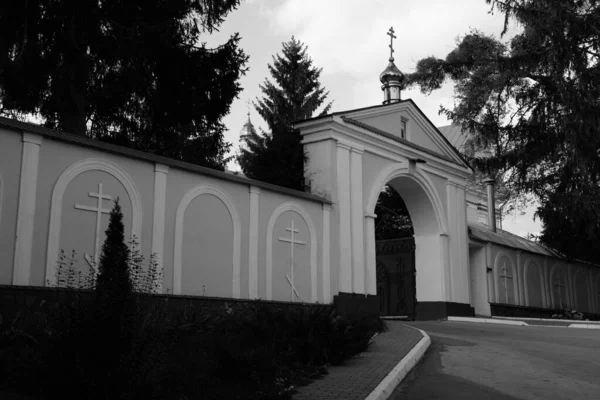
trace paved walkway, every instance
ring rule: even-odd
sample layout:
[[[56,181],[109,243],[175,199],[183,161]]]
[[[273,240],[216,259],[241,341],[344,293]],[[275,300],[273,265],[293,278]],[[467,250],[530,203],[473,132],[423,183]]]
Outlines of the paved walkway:
[[[338,366],[330,366],[328,374],[306,386],[298,388],[298,393],[293,396],[293,400],[364,400],[415,345],[421,340],[422,336],[418,330],[408,327],[401,322],[387,321],[388,331],[375,337],[374,342],[366,351]]]

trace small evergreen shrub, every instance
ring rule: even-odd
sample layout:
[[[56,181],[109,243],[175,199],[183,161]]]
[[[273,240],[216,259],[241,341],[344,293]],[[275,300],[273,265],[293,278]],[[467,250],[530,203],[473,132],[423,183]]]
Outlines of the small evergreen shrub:
[[[296,388],[325,373],[328,365],[337,364],[367,349],[373,336],[384,328],[379,318],[338,315],[334,305],[288,305],[262,302],[224,302],[221,307],[186,307],[177,312],[170,308],[163,297],[155,296],[162,273],[153,254],[146,268],[135,236],[127,246],[124,242],[122,215],[117,202],[111,213],[97,275],[95,266],[86,274],[75,268],[77,254],[60,252],[55,284],[60,290],[61,300],[56,304],[31,304],[12,321],[0,321],[0,388],[42,398],[127,399],[290,399]]]

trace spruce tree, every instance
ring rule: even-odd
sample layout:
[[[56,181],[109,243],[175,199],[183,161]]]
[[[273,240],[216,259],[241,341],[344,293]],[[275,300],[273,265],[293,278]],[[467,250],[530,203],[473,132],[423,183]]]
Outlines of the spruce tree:
[[[273,82],[267,79],[260,87],[264,96],[254,104],[255,108],[268,125],[269,132],[262,132],[246,140],[247,149],[242,148],[237,159],[245,175],[251,178],[297,190],[305,190],[304,177],[304,165],[306,157],[298,130],[291,127],[293,122],[312,117],[325,101],[328,95],[319,80],[322,70],[314,66],[312,60],[308,57],[306,45],[292,37],[290,41],[283,43],[282,55],[273,56],[273,64],[268,66]],[[330,101],[318,115],[326,115],[332,106]]]
[[[0,115],[14,117],[33,115],[42,119],[45,126],[180,160],[223,170],[228,160],[225,156],[230,146],[224,140],[223,117],[229,113],[231,103],[241,90],[239,79],[244,72],[247,57],[239,47],[240,38],[236,33],[218,48],[208,48],[201,38],[219,27],[225,16],[239,5],[240,0],[54,0],[2,0],[0,4]]]
[[[129,261],[129,249],[125,242],[123,219],[121,208],[117,199],[110,214],[109,226],[106,231],[106,238],[102,248],[102,253],[100,257],[99,268],[96,290],[100,293],[107,293],[113,296],[122,296],[127,295],[133,292],[133,286],[129,274],[128,259]]]

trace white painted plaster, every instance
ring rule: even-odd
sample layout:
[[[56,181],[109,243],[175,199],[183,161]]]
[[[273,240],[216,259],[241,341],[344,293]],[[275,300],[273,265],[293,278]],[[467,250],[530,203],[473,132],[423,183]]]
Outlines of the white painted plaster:
[[[152,245],[152,253],[155,254],[157,265],[159,269],[163,268],[164,241],[165,229],[166,207],[166,193],[167,175],[169,170],[168,166],[156,163],[155,165],[154,186],[154,199],[153,222]],[[155,283],[156,290],[161,294],[163,287],[163,281],[164,277],[160,274],[160,280],[157,279]]]
[[[337,170],[338,204],[337,204],[339,219],[339,274],[339,292],[351,293],[353,288],[352,261],[351,211],[350,174],[350,147],[338,141],[337,146]]]
[[[565,297],[566,302],[569,303],[569,289],[568,276],[563,267],[556,263],[550,268],[549,279],[550,290],[551,306],[553,308],[559,308],[561,304],[558,304],[555,294],[554,285],[554,281],[555,275],[557,270],[561,272],[564,284],[564,290],[567,290]],[[570,307],[570,304],[563,304],[563,308]]]
[[[379,195],[387,183],[396,178],[401,177],[408,177],[414,180],[424,191],[430,201],[435,211],[435,218],[437,222],[439,233],[445,235],[448,231],[448,226],[446,214],[439,195],[436,190],[434,185],[429,177],[417,167],[413,174],[409,175],[408,170],[408,163],[395,163],[382,170],[374,181],[367,190],[369,194],[365,210],[366,215],[374,212]],[[413,225],[418,217],[414,215],[413,220]]]
[[[493,265],[492,254],[492,245],[489,241],[485,247],[485,253],[486,271],[488,290],[488,300],[491,304],[497,302],[495,287],[495,283],[496,279],[495,278]]]
[[[330,236],[331,234],[330,229],[330,222],[331,206],[328,204],[323,204],[322,208],[323,210],[323,239],[322,254],[322,277],[323,303],[329,303],[332,301],[331,292],[331,273]]]
[[[211,195],[220,199],[228,210],[232,220],[233,226],[233,243],[232,266],[233,271],[232,288],[232,295],[235,299],[240,297],[241,249],[241,224],[238,212],[227,194],[221,189],[215,186],[209,185],[199,185],[189,190],[183,197],[178,206],[176,213],[174,247],[173,276],[173,294],[181,294],[182,282],[182,268],[183,226],[184,222],[185,212],[190,203],[197,197],[201,195]],[[206,229],[205,227],[200,229]]]
[[[365,216],[365,236],[366,246],[365,255],[366,277],[366,293],[368,294],[377,295],[376,260],[376,252],[375,229],[375,222],[376,214],[370,214]]]
[[[248,266],[249,274],[249,299],[258,299],[258,243],[259,231],[258,226],[259,206],[260,188],[251,185],[249,189],[250,195],[250,204],[249,227],[249,262]]]
[[[516,264],[517,278],[518,296],[518,300],[517,305],[525,305],[524,284],[523,274],[523,270],[521,260],[522,253],[519,249],[516,252]]]
[[[365,280],[364,245],[364,229],[363,192],[363,181],[362,176],[363,172],[362,161],[362,151],[358,149],[352,148],[350,155],[350,165],[351,171],[350,175],[351,197],[351,215],[352,263],[353,289],[353,293],[366,293]]]
[[[291,202],[286,202],[277,207],[272,213],[267,226],[266,247],[266,296],[267,300],[272,300],[272,293],[273,285],[272,281],[273,267],[273,230],[278,217],[283,213],[287,211],[292,211],[298,214],[306,223],[309,231],[310,241],[310,266],[311,288],[311,302],[317,302],[317,236],[315,226],[308,213],[298,204]]]
[[[517,273],[515,265],[512,259],[508,253],[501,250],[496,255],[494,263],[494,269],[495,291],[495,297],[497,302],[500,298],[499,293],[499,283],[500,279],[499,276],[501,272],[499,262],[505,256],[508,261],[510,267],[512,271],[513,289],[513,293],[515,304],[519,304],[518,295],[517,277]]]
[[[15,251],[13,269],[13,285],[29,285],[31,272],[31,263],[33,240],[33,233],[35,217],[35,207],[37,188],[38,167],[39,161],[39,153],[42,140],[41,136],[24,132],[21,137],[23,142],[17,217],[17,223],[15,243]]]
[[[535,260],[531,259],[526,262],[523,272],[524,299],[525,306],[530,306],[530,297],[528,287],[528,271],[530,267],[531,269],[532,263],[537,269],[539,278],[539,282],[542,298],[542,303],[545,304],[544,295],[544,278],[543,274],[542,269],[538,263]]]
[[[448,277],[450,280],[451,291],[449,293],[449,301],[454,302],[463,302],[461,298],[463,292],[465,288],[460,284],[463,277],[460,272],[461,272],[459,255],[460,245],[458,238],[459,232],[454,230],[448,239],[448,248],[449,258],[448,256],[449,272]],[[446,189],[448,214],[448,227],[457,227],[458,223],[458,217],[457,209],[458,209],[456,188],[457,187],[447,180]]]
[[[142,201],[134,182],[128,174],[115,164],[101,159],[90,158],[76,162],[64,170],[58,179],[54,187],[52,194],[48,239],[46,263],[46,283],[52,279],[54,271],[56,258],[59,252],[59,248],[63,200],[63,196],[70,182],[76,177],[82,173],[93,170],[97,170],[105,172],[111,175],[121,183],[125,189],[130,199],[132,207],[132,236],[136,236],[139,241],[139,249],[142,248],[141,236],[142,226]]]

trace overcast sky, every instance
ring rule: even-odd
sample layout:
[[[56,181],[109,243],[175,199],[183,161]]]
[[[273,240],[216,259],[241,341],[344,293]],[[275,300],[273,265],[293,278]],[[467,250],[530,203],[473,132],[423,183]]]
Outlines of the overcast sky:
[[[500,37],[504,20],[500,13],[491,14],[489,5],[483,0],[245,0],[236,11],[228,15],[217,33],[203,39],[211,46],[223,43],[233,32],[239,32],[241,38],[240,45],[249,56],[249,70],[240,82],[244,89],[232,105],[230,114],[223,120],[227,128],[226,141],[233,143],[236,152],[240,131],[247,118],[247,101],[253,101],[261,95],[259,85],[269,76],[267,67],[275,54],[281,53],[282,43],[294,36],[308,46],[308,53],[316,66],[322,68],[321,82],[330,93],[328,98],[333,101],[332,112],[381,104],[383,98],[378,75],[385,69],[389,55],[389,37],[386,33],[390,27],[394,28],[397,37],[394,41],[396,65],[404,72],[412,72],[418,59],[432,55],[443,59],[454,47],[457,39],[474,29]],[[437,112],[441,104],[452,105],[453,86],[448,85],[426,97],[417,90],[403,91],[402,98],[411,98],[436,126],[449,125],[449,121]],[[517,234],[539,233],[540,224],[532,219],[533,209],[523,216],[517,215],[507,217],[503,223],[503,228]],[[257,128],[266,124],[251,107],[251,120]],[[240,169],[231,163],[230,169]]]

